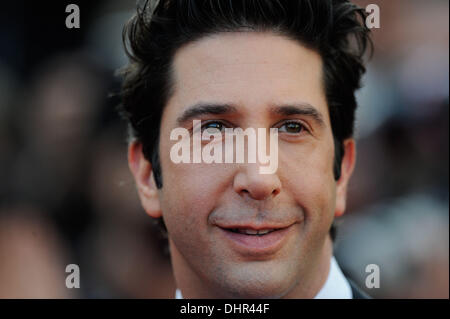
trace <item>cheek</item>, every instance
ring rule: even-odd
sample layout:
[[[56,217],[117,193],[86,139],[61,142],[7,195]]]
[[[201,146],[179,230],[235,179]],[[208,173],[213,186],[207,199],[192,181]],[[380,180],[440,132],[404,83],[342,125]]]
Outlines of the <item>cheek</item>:
[[[161,148],[161,167],[163,183],[163,187],[160,192],[161,205],[163,217],[169,232],[173,229],[172,234],[177,234],[181,232],[190,236],[200,236],[207,230],[208,224],[208,216],[216,207],[222,195],[225,191],[231,180],[232,174],[226,165],[218,164],[193,164],[181,163],[177,164],[171,161],[169,154],[171,152],[163,146]]]
[[[331,224],[334,213],[334,209],[336,202],[336,184],[333,173],[333,156],[334,149],[330,146],[311,148],[290,158],[293,160],[286,158],[280,165],[280,176],[284,181],[284,190],[289,192],[296,202],[305,212],[306,223],[317,225],[319,224],[327,229],[327,225]]]
[[[195,260],[200,267],[214,255],[215,246],[211,241],[210,231],[213,229],[208,222],[208,218],[212,212],[216,209],[225,190],[227,183],[228,174],[223,165],[219,167],[213,164],[183,164],[165,163],[169,165],[162,165],[163,177],[163,187],[160,193],[162,214],[170,237],[179,252],[188,260]]]
[[[195,179],[195,177],[182,171],[178,172],[180,170],[171,171],[171,167],[162,167],[163,177],[163,186],[159,194],[161,203],[162,217],[166,226],[169,236],[176,246],[183,249],[189,251],[194,248],[196,249],[201,248],[203,230],[207,228],[207,216],[212,205],[208,200],[206,189],[207,181]],[[194,250],[188,254],[195,253]]]

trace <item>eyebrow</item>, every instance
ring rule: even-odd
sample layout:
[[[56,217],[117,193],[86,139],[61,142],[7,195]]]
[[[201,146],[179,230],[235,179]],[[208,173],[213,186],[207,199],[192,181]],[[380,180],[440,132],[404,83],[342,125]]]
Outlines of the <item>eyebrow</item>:
[[[181,116],[179,116],[177,120],[177,124],[180,125],[199,116],[204,115],[221,115],[233,113],[237,113],[237,108],[234,106],[229,104],[209,103],[198,103],[188,108],[183,112]]]
[[[325,122],[322,113],[314,107],[308,103],[299,103],[295,104],[276,106],[270,109],[271,112],[282,116],[299,115],[303,115],[311,117],[315,122],[321,126],[325,126]]]
[[[190,120],[203,115],[221,115],[235,113],[237,112],[237,108],[231,104],[211,103],[198,103],[186,109],[177,119],[177,124],[180,126]],[[270,112],[281,116],[302,115],[308,116],[310,117],[321,126],[325,126],[325,122],[321,113],[314,107],[308,103],[296,103],[298,104],[281,105],[270,108]]]

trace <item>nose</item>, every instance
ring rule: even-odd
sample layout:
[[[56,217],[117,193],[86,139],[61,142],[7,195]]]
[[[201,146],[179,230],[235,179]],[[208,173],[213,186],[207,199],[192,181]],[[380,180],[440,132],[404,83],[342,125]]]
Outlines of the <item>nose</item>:
[[[241,196],[245,196],[247,195],[253,199],[258,200],[263,200],[271,198],[276,196],[280,193],[281,189],[281,183],[279,179],[277,174],[261,174],[259,168],[258,164],[248,164],[241,167],[241,168],[234,178],[233,185],[235,191]]]

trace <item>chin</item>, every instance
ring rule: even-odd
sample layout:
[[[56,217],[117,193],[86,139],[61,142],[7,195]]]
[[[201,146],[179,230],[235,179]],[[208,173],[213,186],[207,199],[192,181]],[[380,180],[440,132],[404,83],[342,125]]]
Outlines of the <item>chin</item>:
[[[269,284],[265,284],[257,286],[253,285],[249,285],[245,287],[242,287],[242,283],[239,288],[235,287],[228,287],[232,289],[229,296],[229,297],[233,298],[244,299],[277,299],[282,297],[287,294],[287,289],[284,289],[278,285],[270,283]]]
[[[269,275],[267,272],[259,273],[255,271],[251,274],[230,275],[229,278],[234,278],[231,280],[227,280],[224,287],[221,290],[227,292],[229,298],[256,299],[276,299],[281,298],[289,292],[295,281],[288,278],[286,278],[286,272],[282,273],[278,276],[274,275],[272,271]]]

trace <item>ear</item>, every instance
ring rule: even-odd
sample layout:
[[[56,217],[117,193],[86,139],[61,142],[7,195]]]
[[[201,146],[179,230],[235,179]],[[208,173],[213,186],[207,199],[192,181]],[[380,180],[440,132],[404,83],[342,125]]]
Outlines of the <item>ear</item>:
[[[142,152],[142,144],[139,142],[131,142],[128,147],[128,162],[130,170],[133,174],[137,189],[141,202],[142,206],[147,213],[149,215],[154,218],[158,218],[162,216],[158,194],[158,192],[154,178],[151,165],[149,161],[147,161]]]
[[[349,181],[354,169],[355,164],[356,160],[356,147],[354,139],[350,138],[343,142],[344,154],[341,165],[341,174],[340,178],[337,182],[336,194],[336,198],[335,217],[339,217],[343,215],[345,211],[346,207],[347,191]]]

